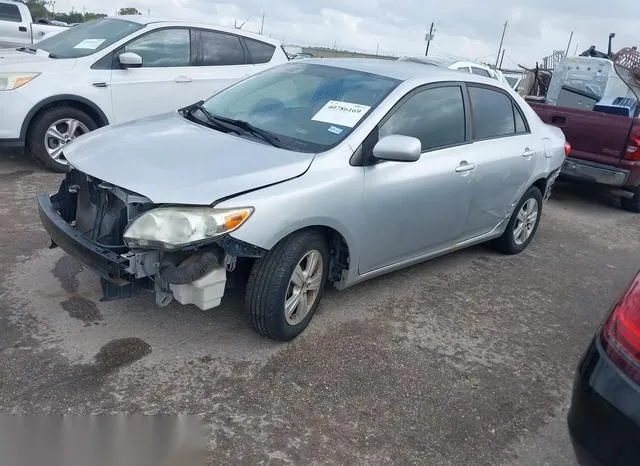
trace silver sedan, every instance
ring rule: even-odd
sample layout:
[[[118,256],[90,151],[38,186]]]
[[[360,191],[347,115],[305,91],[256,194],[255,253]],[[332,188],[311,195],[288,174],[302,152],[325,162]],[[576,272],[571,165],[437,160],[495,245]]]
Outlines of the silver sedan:
[[[516,254],[528,247],[539,225],[543,206],[569,148],[561,131],[544,124],[522,99],[510,89],[494,80],[411,62],[374,60],[308,60],[285,64],[242,81],[205,100],[178,111],[92,132],[69,145],[64,154],[71,167],[57,194],[38,196],[41,220],[55,243],[90,266],[101,278],[104,299],[122,299],[149,289],[160,306],[173,300],[211,310],[221,303],[228,280],[238,278],[245,283],[247,312],[256,331],[275,340],[292,340],[307,327],[319,304],[327,282],[339,289],[456,250],[487,241],[506,254]]]

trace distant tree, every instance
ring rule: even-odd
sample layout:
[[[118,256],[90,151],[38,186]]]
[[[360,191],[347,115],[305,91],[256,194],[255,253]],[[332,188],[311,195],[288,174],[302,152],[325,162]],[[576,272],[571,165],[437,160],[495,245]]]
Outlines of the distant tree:
[[[118,13],[120,15],[140,15],[143,13],[140,13],[137,9],[132,7],[127,7],[129,8],[121,8]]]
[[[49,18],[49,12],[46,6],[48,2],[44,0],[23,0],[23,3],[27,5],[31,14],[34,19],[39,18]]]

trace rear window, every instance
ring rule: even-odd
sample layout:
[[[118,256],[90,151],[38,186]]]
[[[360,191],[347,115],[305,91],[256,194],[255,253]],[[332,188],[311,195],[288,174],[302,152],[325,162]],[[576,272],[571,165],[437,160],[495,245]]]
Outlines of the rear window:
[[[259,41],[247,38],[245,40],[249,53],[252,63],[257,64],[268,63],[272,58],[275,51],[275,46]]]
[[[15,22],[22,22],[21,15],[19,9],[17,5],[7,4],[0,4],[0,20]]]
[[[238,65],[245,64],[245,58],[239,36],[212,31],[199,30],[202,47],[202,66],[215,66]]]
[[[501,92],[482,87],[469,86],[469,92],[473,113],[473,120],[476,139],[483,139],[508,136],[516,134],[516,125],[519,131],[524,132],[526,127],[519,112],[514,113],[515,109],[511,100],[508,96]],[[517,113],[521,121],[516,122],[515,113]]]
[[[478,75],[486,77],[491,77],[491,76],[489,72],[483,69],[476,67],[471,67],[472,73]]]

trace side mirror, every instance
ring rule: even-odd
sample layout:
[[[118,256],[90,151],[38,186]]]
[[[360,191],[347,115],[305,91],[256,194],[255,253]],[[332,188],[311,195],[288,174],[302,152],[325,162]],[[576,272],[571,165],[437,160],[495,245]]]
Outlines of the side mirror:
[[[373,155],[376,159],[401,162],[414,162],[420,159],[422,150],[421,141],[417,138],[399,135],[390,135],[380,139],[373,149]]]
[[[139,68],[143,66],[143,61],[142,57],[135,53],[131,52],[126,52],[118,55],[118,60],[121,66],[126,69],[131,68]]]

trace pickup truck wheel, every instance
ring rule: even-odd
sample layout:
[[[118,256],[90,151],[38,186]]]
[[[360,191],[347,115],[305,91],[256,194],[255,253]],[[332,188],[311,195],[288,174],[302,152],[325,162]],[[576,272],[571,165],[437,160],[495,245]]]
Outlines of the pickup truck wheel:
[[[621,204],[622,208],[628,211],[636,213],[640,213],[640,187],[636,187],[634,197],[629,199],[627,198],[621,198]]]
[[[318,232],[309,230],[294,234],[286,238],[279,243],[263,257],[255,262],[248,280],[246,294],[246,305],[249,312],[251,324],[257,333],[275,340],[286,341],[292,340],[305,330],[313,316],[320,302],[328,276],[329,254],[326,239]]]
[[[69,166],[63,155],[64,147],[76,138],[96,129],[97,125],[92,118],[82,111],[73,107],[62,106],[47,110],[35,118],[30,131],[27,142],[30,153],[41,163],[50,170],[57,172],[68,172]]]
[[[543,198],[541,191],[536,187],[530,187],[521,199],[515,209],[503,235],[492,243],[497,249],[505,254],[517,254],[523,251],[529,244],[533,238],[538,228],[541,217],[542,210]]]

